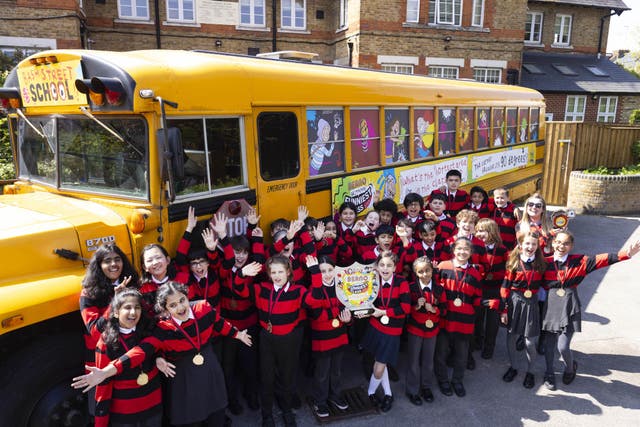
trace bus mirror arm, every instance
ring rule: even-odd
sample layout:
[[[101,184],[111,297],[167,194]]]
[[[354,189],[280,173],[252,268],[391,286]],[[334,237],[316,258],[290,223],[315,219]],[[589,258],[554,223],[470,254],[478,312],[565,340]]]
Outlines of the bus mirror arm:
[[[165,108],[165,103],[175,109],[179,106],[177,103],[165,100],[160,97],[157,97],[153,99],[160,104],[162,128],[164,139],[163,143],[164,143],[163,149],[167,172],[168,180],[167,190],[168,194],[167,196],[170,202],[175,201],[175,190],[174,192],[175,184],[172,166],[172,158],[170,150]]]

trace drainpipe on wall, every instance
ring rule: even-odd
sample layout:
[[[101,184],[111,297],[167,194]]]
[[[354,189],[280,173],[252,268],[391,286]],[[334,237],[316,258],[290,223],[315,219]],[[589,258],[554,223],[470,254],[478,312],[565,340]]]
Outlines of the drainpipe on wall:
[[[277,50],[277,30],[276,23],[277,25],[276,8],[276,0],[272,0],[272,52],[276,52]]]
[[[161,49],[161,38],[160,17],[160,11],[159,0],[154,0],[155,22],[156,47],[157,49]]]
[[[614,9],[610,14],[602,16],[600,19],[599,38],[597,54],[598,60],[601,56],[602,42],[604,30],[604,21],[614,15],[616,15],[620,16],[624,11],[623,9]]]

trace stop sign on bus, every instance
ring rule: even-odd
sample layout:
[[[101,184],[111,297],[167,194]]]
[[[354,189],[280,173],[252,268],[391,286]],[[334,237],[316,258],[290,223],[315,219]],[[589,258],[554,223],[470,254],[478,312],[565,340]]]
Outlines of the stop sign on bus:
[[[227,227],[227,233],[228,237],[233,237],[246,235],[247,227],[247,215],[252,206],[244,199],[225,201],[217,211],[216,214],[223,214],[228,218]],[[209,221],[213,221],[213,217],[212,219]]]

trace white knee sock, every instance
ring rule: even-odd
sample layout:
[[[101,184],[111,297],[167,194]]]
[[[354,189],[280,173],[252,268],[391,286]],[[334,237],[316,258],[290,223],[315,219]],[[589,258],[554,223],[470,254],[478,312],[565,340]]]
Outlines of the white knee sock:
[[[368,390],[368,394],[371,395],[375,394],[376,391],[381,382],[382,379],[376,379],[374,375],[375,374],[371,374],[370,382]]]
[[[386,367],[385,367],[381,380],[381,384],[385,394],[390,396],[392,395],[389,378],[388,372],[388,368]]]

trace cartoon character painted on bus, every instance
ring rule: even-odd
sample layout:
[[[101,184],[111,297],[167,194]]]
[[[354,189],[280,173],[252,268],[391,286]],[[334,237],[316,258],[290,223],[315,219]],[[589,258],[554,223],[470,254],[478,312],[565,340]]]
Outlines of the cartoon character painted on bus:
[[[519,137],[519,141],[524,143],[527,139],[527,125],[528,127],[527,119],[526,117],[522,117],[521,119]]]
[[[417,134],[414,139],[414,143],[416,148],[416,153],[418,158],[424,158],[432,155],[433,142],[434,138],[435,124],[421,116],[416,119],[416,132]]]
[[[397,192],[397,178],[396,180],[394,169],[388,169],[383,171],[377,181],[379,191],[378,192],[379,196],[378,201],[386,198],[394,200]]]
[[[439,132],[438,136],[439,146],[439,155],[448,154],[455,152],[455,140],[456,126],[455,111],[450,108],[439,109]]]
[[[407,132],[405,127],[401,125],[399,117],[394,117],[391,122],[391,126],[388,140],[391,144],[392,154],[392,161],[395,162],[404,161],[408,160],[407,145],[406,141],[408,132]]]
[[[379,138],[377,132],[377,122],[373,122],[377,116],[378,112],[371,110],[357,110],[352,112],[352,146],[352,164],[354,168],[359,168],[378,165],[380,157],[379,148]]]
[[[488,114],[486,109],[479,109],[479,113],[478,136],[478,148],[487,147],[489,142],[489,125]]]
[[[329,158],[332,154],[334,149],[334,144],[333,140],[327,149],[331,133],[331,127],[327,121],[322,118],[318,120],[317,135],[316,141],[311,144],[309,155],[309,175],[314,176],[318,174],[323,164],[325,156]]]

